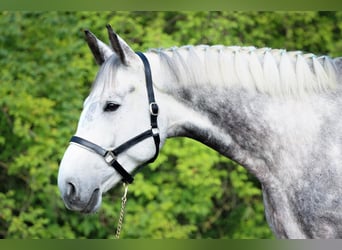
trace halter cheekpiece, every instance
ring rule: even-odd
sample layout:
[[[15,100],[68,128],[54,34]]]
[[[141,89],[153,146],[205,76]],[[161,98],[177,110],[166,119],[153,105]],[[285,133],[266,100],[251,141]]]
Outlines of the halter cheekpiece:
[[[141,59],[144,65],[145,77],[148,99],[149,103],[150,121],[151,128],[140,134],[130,139],[124,143],[112,150],[107,150],[98,145],[91,142],[87,140],[77,136],[72,136],[70,142],[98,154],[102,156],[107,164],[113,167],[122,177],[122,181],[125,183],[132,183],[134,179],[132,175],[126,171],[124,167],[117,161],[117,156],[128,149],[142,141],[150,137],[153,137],[155,145],[156,150],[154,156],[149,160],[142,165],[153,162],[157,157],[159,153],[159,147],[160,141],[159,130],[158,126],[157,119],[159,112],[159,108],[155,100],[153,88],[152,78],[150,65],[145,55],[141,52],[135,52]]]

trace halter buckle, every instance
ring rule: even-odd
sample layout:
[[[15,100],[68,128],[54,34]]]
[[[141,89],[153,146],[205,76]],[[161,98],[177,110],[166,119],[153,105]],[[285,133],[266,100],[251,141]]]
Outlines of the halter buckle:
[[[149,110],[151,115],[156,116],[158,116],[159,112],[159,108],[156,102],[151,102],[149,106]]]
[[[116,157],[112,151],[107,151],[104,157],[104,159],[110,166],[116,159]]]

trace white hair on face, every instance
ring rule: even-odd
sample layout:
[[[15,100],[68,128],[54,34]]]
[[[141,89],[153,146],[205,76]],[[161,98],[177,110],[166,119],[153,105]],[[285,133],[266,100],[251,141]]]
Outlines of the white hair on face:
[[[235,85],[239,85],[247,89],[271,95],[288,96],[301,96],[307,93],[318,93],[336,87],[337,81],[337,72],[332,59],[326,56],[318,57],[312,54],[305,54],[300,51],[292,51],[288,52],[282,49],[278,49],[247,47],[217,45],[213,46],[200,45],[198,46],[184,46],[179,48],[175,47],[168,49],[151,49],[149,53],[157,53],[161,59],[161,63],[172,72],[173,77],[178,84],[203,84],[231,86]]]
[[[114,88],[115,81],[113,80],[115,79],[118,67],[122,64],[119,59],[116,55],[112,55],[109,59],[102,64],[94,82],[89,96],[89,98],[102,96],[104,93]]]

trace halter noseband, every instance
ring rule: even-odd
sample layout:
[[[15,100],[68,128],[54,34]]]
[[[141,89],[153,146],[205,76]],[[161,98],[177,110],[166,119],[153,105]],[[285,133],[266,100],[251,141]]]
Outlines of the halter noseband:
[[[70,143],[75,144],[93,152],[98,154],[103,157],[107,164],[113,167],[122,177],[122,181],[126,183],[132,183],[134,179],[132,175],[126,171],[122,165],[116,160],[118,155],[123,152],[130,148],[136,144],[150,137],[153,137],[156,150],[155,155],[148,161],[144,164],[153,162],[157,157],[159,153],[159,149],[160,139],[157,118],[159,112],[159,108],[155,100],[152,81],[151,69],[148,60],[144,54],[140,52],[135,52],[141,59],[144,65],[146,86],[149,104],[150,120],[151,128],[127,141],[116,148],[112,150],[107,150],[96,144],[77,136],[72,136]]]

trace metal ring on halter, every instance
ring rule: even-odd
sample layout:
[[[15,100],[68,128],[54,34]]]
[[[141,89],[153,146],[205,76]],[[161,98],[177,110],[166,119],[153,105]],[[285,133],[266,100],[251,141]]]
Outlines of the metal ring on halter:
[[[107,151],[107,152],[104,157],[104,159],[110,166],[116,159],[116,157],[112,151]]]

